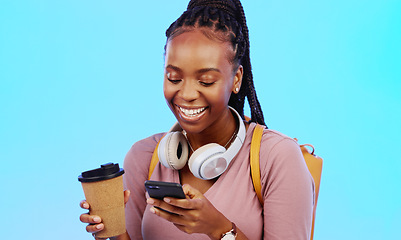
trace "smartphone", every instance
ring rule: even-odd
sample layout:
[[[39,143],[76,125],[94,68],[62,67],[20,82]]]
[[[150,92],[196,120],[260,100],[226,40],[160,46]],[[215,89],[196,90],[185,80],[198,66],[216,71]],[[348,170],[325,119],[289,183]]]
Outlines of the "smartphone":
[[[145,181],[145,187],[150,197],[157,199],[162,199],[165,197],[169,197],[181,199],[185,199],[186,197],[183,191],[181,184],[177,183],[167,182],[155,181],[147,180],[149,181]]]

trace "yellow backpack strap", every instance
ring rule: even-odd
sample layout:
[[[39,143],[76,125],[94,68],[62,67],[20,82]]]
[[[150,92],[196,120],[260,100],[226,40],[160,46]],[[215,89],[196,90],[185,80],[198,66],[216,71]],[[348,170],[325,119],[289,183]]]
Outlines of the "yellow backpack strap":
[[[262,206],[263,206],[263,199],[261,189],[261,185],[260,164],[260,151],[261,141],[263,133],[265,127],[261,125],[257,124],[254,130],[251,143],[250,156],[250,160],[251,174],[254,188],[258,198]]]
[[[148,180],[150,180],[152,174],[156,166],[159,161],[157,152],[158,146],[160,142],[160,140],[157,144],[152,156],[151,162],[149,167]]]

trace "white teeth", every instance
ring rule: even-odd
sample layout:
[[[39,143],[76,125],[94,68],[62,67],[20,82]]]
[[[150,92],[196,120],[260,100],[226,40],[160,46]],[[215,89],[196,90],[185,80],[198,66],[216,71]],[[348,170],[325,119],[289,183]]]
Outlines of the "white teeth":
[[[195,109],[185,109],[181,107],[179,107],[182,113],[183,112],[185,115],[190,116],[195,116],[199,114],[205,110],[206,108],[207,107]]]

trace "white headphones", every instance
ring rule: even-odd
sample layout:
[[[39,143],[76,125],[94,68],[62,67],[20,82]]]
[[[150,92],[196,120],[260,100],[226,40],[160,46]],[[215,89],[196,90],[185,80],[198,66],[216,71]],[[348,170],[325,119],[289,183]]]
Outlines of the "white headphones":
[[[206,180],[212,179],[222,174],[239,151],[243,144],[245,138],[246,132],[245,126],[240,115],[233,108],[229,107],[235,114],[238,120],[239,128],[234,140],[227,150],[222,146],[216,143],[207,144],[197,149],[188,160],[189,150],[187,139],[182,132],[183,130],[177,122],[167,134],[163,137],[159,143],[157,151],[159,160],[163,166],[176,170],[182,169],[188,161],[189,168],[195,177]]]

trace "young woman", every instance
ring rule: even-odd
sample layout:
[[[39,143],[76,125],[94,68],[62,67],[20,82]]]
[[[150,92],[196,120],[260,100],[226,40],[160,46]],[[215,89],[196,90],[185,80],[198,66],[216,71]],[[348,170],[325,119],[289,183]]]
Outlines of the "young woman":
[[[126,196],[126,233],[114,239],[306,239],[310,238],[314,192],[314,185],[297,143],[279,132],[265,129],[261,140],[260,159],[263,207],[260,203],[254,190],[250,173],[249,159],[250,145],[256,124],[264,125],[264,118],[254,88],[249,55],[249,36],[243,9],[239,0],[191,0],[187,9],[166,31],[167,39],[165,51],[164,95],[168,105],[179,122],[174,131],[168,134],[179,134],[189,152],[189,162],[185,157],[183,166],[166,163],[157,165],[152,175],[152,180],[182,183],[187,199],[166,198],[162,200],[147,198],[144,181],[148,179],[149,165],[157,144],[165,134],[157,134],[134,144],[124,160]],[[215,163],[216,168],[207,167],[203,169],[194,163],[204,154],[214,154],[219,151],[223,152],[226,161]],[[86,227],[88,232],[94,233],[103,229],[100,217],[82,214],[81,221],[90,224]],[[245,122],[243,111],[245,96],[248,100],[251,111],[251,121]],[[80,207],[88,209],[90,205],[83,200]],[[162,152],[158,158],[169,157]],[[209,145],[215,143],[221,146]]]

